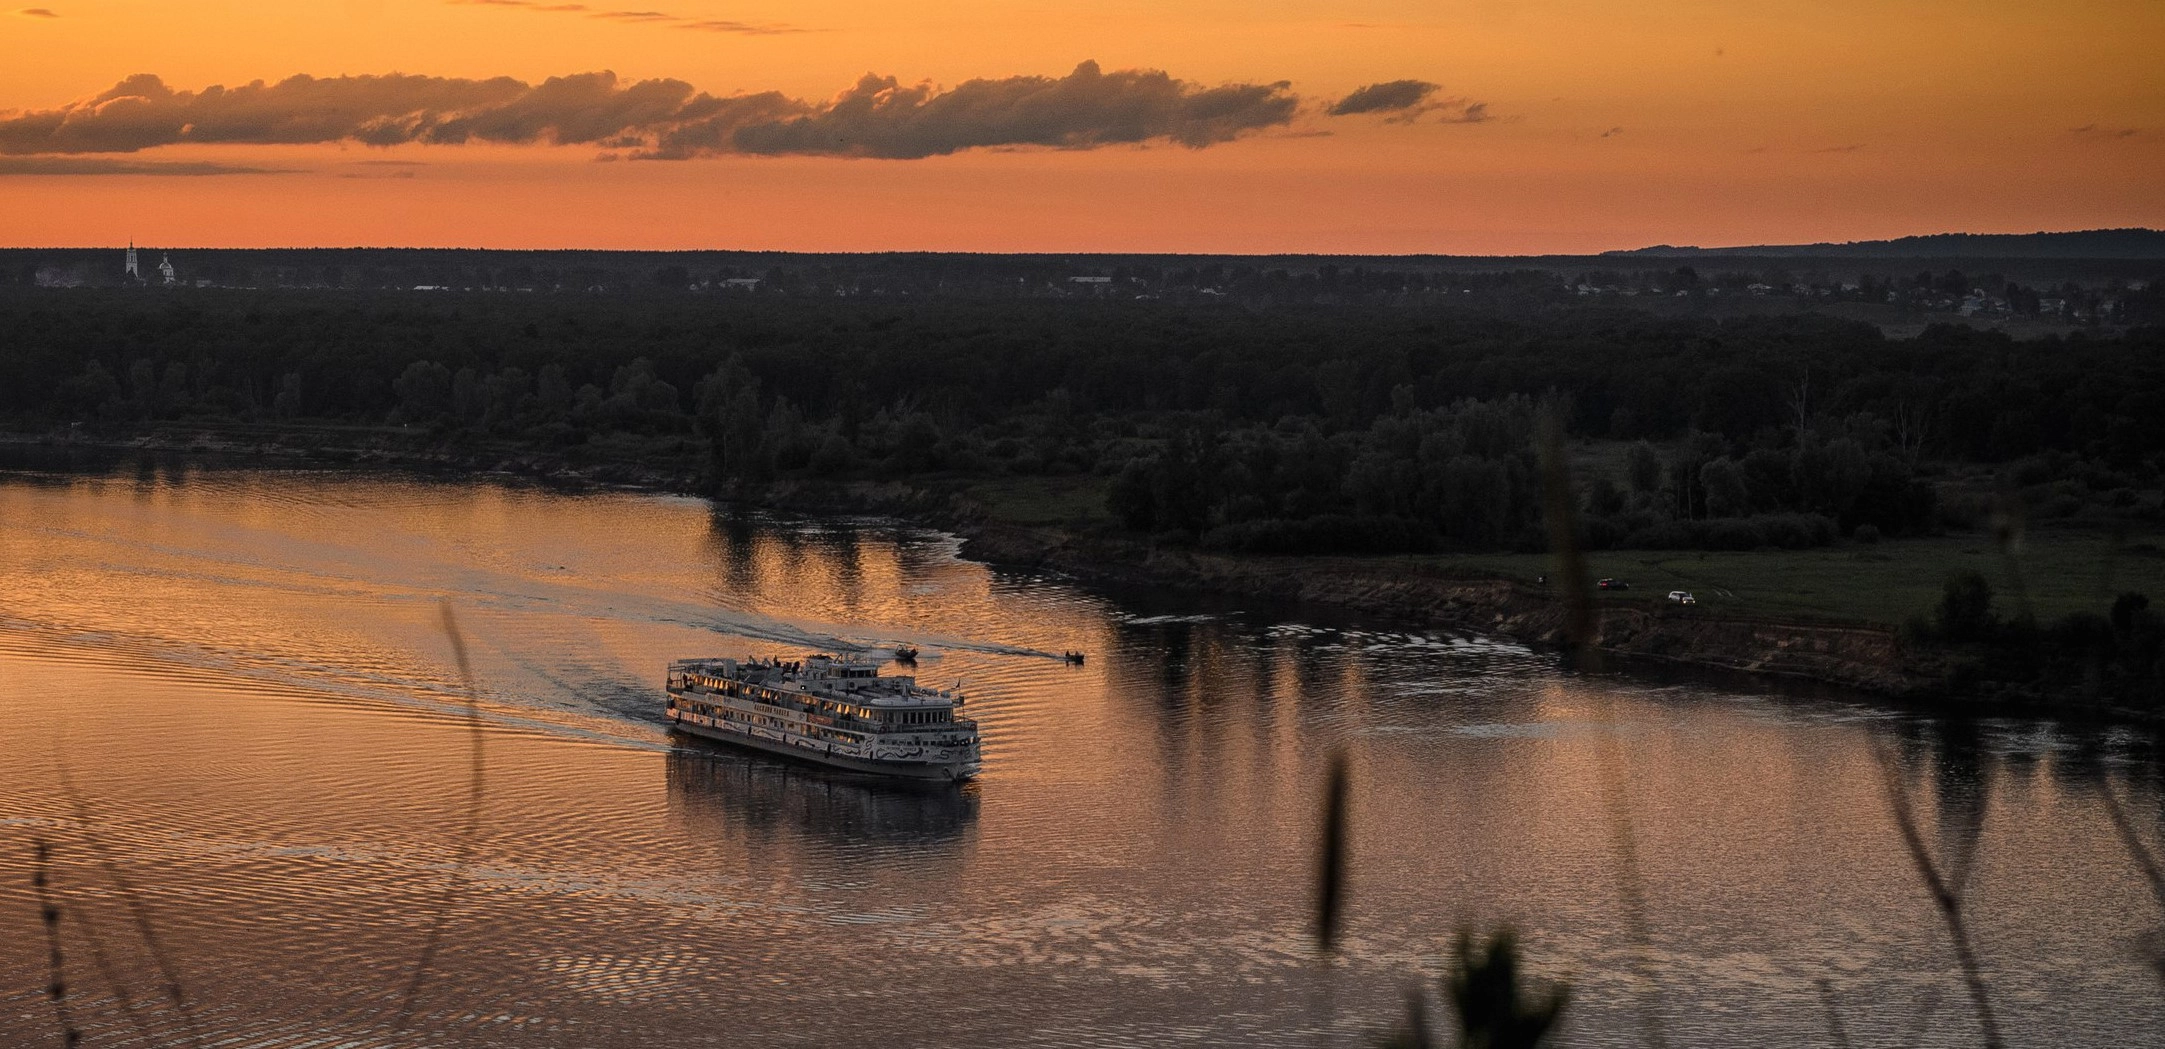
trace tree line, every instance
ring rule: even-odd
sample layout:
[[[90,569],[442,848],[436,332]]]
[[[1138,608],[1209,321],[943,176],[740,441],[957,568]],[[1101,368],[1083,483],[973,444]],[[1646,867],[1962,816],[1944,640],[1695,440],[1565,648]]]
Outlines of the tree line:
[[[1994,332],[1939,325],[1910,340],[1830,317],[1678,318],[1600,307],[1523,312],[1474,308],[1377,310],[1333,306],[1200,310],[1166,302],[936,300],[908,304],[749,298],[718,300],[214,291],[167,297],[128,289],[0,292],[0,422],[19,431],[245,421],[367,425],[423,443],[487,442],[568,457],[642,455],[695,459],[717,489],[794,477],[905,478],[945,474],[1097,474],[1106,479],[1108,508],[1129,529],[1228,549],[1288,553],[1533,547],[1541,542],[1531,433],[1540,412],[1554,412],[1571,438],[1624,443],[1621,465],[1581,475],[1589,546],[1755,548],[1928,531],[1942,518],[1931,477],[1947,461],[2001,463],[2043,502],[2124,514],[2153,513],[2165,451],[2165,343],[2158,328],[2018,341]]]

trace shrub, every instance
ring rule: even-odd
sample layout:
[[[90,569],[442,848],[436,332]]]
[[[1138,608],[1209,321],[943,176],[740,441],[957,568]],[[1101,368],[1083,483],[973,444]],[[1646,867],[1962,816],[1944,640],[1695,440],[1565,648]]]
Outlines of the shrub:
[[[1211,529],[1203,538],[1204,548],[1250,554],[1297,554],[1330,553],[1379,554],[1426,551],[1435,548],[1435,532],[1404,517],[1333,515],[1294,520],[1272,518],[1238,522]]]
[[[1182,529],[1171,529],[1157,532],[1152,535],[1150,540],[1153,545],[1175,548],[1187,548],[1195,545],[1196,537],[1191,533]]]
[[[1767,544],[1766,530],[1761,524],[1747,519],[1721,519],[1707,522],[1700,521],[1694,546],[1710,549],[1730,551],[1748,551]]]
[[[1592,550],[1606,550],[1614,548],[1625,540],[1628,534],[1626,527],[1617,517],[1603,516],[1595,516],[1585,519],[1582,528],[1582,542],[1585,549]]]
[[[2077,611],[2068,614],[2053,624],[2046,633],[2047,639],[2058,647],[2081,650],[2110,650],[2114,639],[2114,632],[2110,620],[2094,612]]]
[[[2112,628],[2120,634],[2126,634],[2132,630],[2137,620],[2138,615],[2149,607],[2149,601],[2145,594],[2134,592],[2123,592],[2115,600],[2111,608],[2110,621]]]
[[[1998,624],[1992,609],[1993,593],[1989,583],[1977,572],[1967,571],[1951,575],[1946,581],[1937,615],[1937,626],[1941,636],[1951,641],[1973,641],[1986,639]]]
[[[831,477],[849,469],[855,460],[855,450],[847,439],[838,434],[829,434],[821,443],[811,457],[810,466],[814,473],[822,477]]]

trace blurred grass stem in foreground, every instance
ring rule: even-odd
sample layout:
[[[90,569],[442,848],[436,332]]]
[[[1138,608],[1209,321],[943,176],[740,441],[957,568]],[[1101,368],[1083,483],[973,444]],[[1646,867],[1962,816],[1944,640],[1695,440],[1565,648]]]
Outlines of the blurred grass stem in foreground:
[[[478,841],[485,794],[485,739],[468,651],[449,598],[440,603],[441,627],[453,652],[463,690],[470,737],[469,787],[463,830],[456,845],[452,864],[430,921],[430,925],[392,1025],[395,1035],[406,1032],[417,1000],[441,943],[443,934]]]

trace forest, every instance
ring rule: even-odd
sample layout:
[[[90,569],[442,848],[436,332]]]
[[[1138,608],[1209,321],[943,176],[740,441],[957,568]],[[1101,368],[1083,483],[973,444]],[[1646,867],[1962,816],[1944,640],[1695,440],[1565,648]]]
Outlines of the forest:
[[[0,293],[0,425],[20,433],[111,432],[235,421],[366,426],[412,444],[508,446],[573,460],[611,455],[696,456],[711,486],[741,487],[789,477],[902,479],[943,474],[1097,474],[1109,479],[1109,507],[1130,529],[1227,549],[1282,553],[1539,547],[1532,432],[1542,411],[1556,412],[1570,438],[1628,444],[1621,470],[1585,478],[1582,506],[1588,546],[1747,549],[1932,530],[1945,520],[1930,480],[1948,462],[2000,464],[2045,513],[2156,517],[2165,449],[2165,335],[2155,328],[2030,340],[1945,324],[1897,341],[1869,326],[1812,315],[1684,320],[1595,306],[1518,315],[1472,309],[1375,311],[1348,307],[1201,310],[1150,301],[934,301],[906,304],[753,298],[671,299],[83,289]]]

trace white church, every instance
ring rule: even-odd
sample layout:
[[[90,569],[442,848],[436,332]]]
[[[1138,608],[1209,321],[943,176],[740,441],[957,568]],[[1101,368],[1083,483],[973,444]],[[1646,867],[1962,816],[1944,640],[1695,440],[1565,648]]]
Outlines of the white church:
[[[144,279],[139,267],[138,252],[131,239],[125,257],[124,270],[126,277],[141,283]],[[161,260],[156,271],[161,275],[163,285],[175,285],[177,281],[176,271],[170,261],[169,254],[161,253]]]

